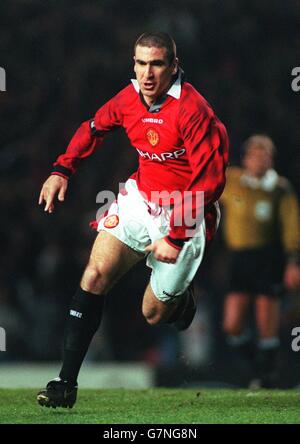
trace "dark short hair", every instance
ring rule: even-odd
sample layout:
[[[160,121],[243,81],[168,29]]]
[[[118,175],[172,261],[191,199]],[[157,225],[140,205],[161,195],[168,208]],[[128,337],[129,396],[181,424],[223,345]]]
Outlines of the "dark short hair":
[[[167,58],[170,66],[176,57],[176,46],[175,42],[172,37],[168,34],[163,32],[146,32],[139,36],[135,43],[134,48],[134,55],[137,46],[149,47],[166,48],[167,52]]]

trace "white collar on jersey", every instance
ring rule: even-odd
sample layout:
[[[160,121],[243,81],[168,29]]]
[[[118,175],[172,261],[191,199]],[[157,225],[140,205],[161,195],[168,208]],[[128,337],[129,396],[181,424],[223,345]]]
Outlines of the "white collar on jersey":
[[[180,68],[178,68],[178,74],[177,78],[174,83],[173,83],[169,89],[166,94],[171,96],[175,98],[175,99],[179,99],[181,95],[181,91],[182,87],[181,86],[183,74],[183,70]],[[139,85],[137,80],[135,79],[131,79],[131,81],[137,93],[141,92],[140,91]]]
[[[279,177],[277,173],[274,169],[269,169],[264,175],[264,176],[259,179],[259,178],[252,177],[248,175],[245,172],[241,177],[241,182],[245,185],[251,187],[249,188],[257,189],[259,188],[266,191],[271,191],[274,189],[278,182]]]

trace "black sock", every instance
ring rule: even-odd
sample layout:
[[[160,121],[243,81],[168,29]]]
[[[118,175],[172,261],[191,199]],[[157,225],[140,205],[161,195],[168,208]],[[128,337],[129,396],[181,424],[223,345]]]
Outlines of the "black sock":
[[[252,361],[254,357],[255,351],[255,346],[252,340],[251,333],[247,330],[245,331],[239,335],[228,335],[226,339],[228,344],[233,352],[237,355],[242,359],[248,361]]]
[[[277,383],[278,375],[278,367],[279,345],[279,340],[276,338],[272,338],[273,343],[268,344],[264,345],[263,341],[259,344],[257,352],[255,364],[256,364],[256,374],[259,379],[261,379],[266,387],[274,385]]]
[[[169,317],[165,322],[167,324],[172,324],[175,322],[182,316],[184,307],[185,307],[186,303],[187,291],[180,296],[180,300],[178,301],[176,306]]]
[[[64,345],[63,364],[59,375],[62,380],[67,381],[73,384],[77,381],[78,374],[82,363],[94,334],[98,329],[101,321],[104,303],[104,296],[90,293],[79,288],[75,294],[71,302],[69,314],[66,325],[64,339]]]

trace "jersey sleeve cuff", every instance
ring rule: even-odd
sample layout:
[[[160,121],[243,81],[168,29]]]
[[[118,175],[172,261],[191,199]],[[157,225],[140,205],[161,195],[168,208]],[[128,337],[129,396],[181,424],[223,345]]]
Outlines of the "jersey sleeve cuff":
[[[185,241],[186,240],[180,239],[174,239],[168,235],[164,238],[167,243],[174,248],[178,250],[181,250],[183,248]]]
[[[73,172],[69,169],[65,167],[60,165],[56,165],[55,167],[54,165],[51,175],[58,175],[67,179],[68,179],[71,177],[72,173]]]

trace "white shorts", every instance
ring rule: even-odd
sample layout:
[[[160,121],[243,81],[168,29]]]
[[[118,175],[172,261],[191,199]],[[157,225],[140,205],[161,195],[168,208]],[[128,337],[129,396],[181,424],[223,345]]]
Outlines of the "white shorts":
[[[98,231],[103,230],[113,235],[134,250],[145,255],[148,254],[147,261],[147,266],[152,269],[150,281],[152,289],[156,297],[161,301],[168,302],[184,293],[192,281],[202,261],[206,244],[206,231],[204,217],[202,223],[199,228],[199,234],[185,243],[181,251],[175,264],[169,264],[158,261],[154,258],[153,253],[149,254],[145,251],[146,246],[161,238],[165,237],[169,231],[170,218],[172,209],[163,208],[152,202],[147,201],[138,190],[135,179],[128,179],[125,185],[125,193],[119,193],[117,200],[110,207],[107,215],[100,220],[98,224]],[[218,215],[217,225],[218,225],[220,211],[217,203],[216,208]],[[149,206],[151,209],[151,215],[149,212]]]

